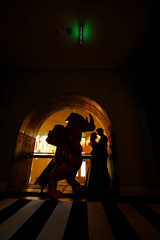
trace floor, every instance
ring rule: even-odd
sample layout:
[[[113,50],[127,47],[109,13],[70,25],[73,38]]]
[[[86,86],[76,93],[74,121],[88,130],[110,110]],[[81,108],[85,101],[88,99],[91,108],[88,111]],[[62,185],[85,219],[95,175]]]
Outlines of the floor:
[[[69,194],[73,193],[72,188],[69,184],[67,184],[66,180],[61,180],[63,181],[59,181],[57,186],[57,190],[61,191],[62,193],[67,194],[67,193]],[[25,187],[23,187],[22,191],[25,192],[41,192],[41,188],[37,183],[36,185],[32,184],[26,184]],[[43,192],[46,192],[47,191],[47,187],[43,189]]]
[[[110,201],[106,200],[101,202],[89,201],[83,196],[79,197],[72,194],[66,193],[63,198],[57,201],[48,199],[45,192],[28,192],[15,193],[11,192],[7,194],[1,194],[0,201],[0,240],[15,239],[23,239],[56,240],[67,239],[100,240],[125,239],[134,240],[138,239],[147,240],[160,240],[160,202],[155,199],[149,199],[123,198]]]

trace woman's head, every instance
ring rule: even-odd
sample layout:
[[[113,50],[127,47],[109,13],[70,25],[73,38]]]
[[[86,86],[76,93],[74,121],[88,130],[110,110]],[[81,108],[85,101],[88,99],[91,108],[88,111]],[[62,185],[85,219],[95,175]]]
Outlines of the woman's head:
[[[90,139],[91,141],[95,141],[95,140],[97,137],[96,131],[95,133],[94,131],[91,135]]]

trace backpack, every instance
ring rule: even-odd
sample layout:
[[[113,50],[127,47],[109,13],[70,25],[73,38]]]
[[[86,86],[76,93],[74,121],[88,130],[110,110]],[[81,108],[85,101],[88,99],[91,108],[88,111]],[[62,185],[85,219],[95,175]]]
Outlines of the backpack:
[[[46,139],[46,142],[49,144],[53,145],[58,146],[59,142],[59,141],[61,138],[63,133],[64,127],[63,125],[55,125],[53,129],[54,130],[49,131],[48,135]]]

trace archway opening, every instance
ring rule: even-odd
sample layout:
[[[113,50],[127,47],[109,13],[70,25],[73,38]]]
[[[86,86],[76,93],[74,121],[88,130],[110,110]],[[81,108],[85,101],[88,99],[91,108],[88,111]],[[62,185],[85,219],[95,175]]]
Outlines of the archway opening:
[[[52,156],[55,154],[56,150],[56,146],[51,145],[46,142],[46,139],[49,131],[52,130],[55,125],[58,124],[65,126],[67,125],[66,121],[65,121],[69,115],[73,112],[73,113],[77,113],[81,115],[86,118],[86,115],[88,118],[88,115],[89,111],[79,107],[72,107],[74,106],[58,111],[50,116],[44,121],[39,130],[37,134],[35,143],[34,152],[32,156],[32,162],[30,175],[29,180],[29,184],[32,188],[37,179],[43,171],[52,160],[53,159],[48,156]],[[91,132],[84,132],[86,133],[82,133],[81,145],[83,150],[82,151],[83,161],[81,167],[77,173],[76,179],[80,182],[82,186],[83,185],[84,185],[86,181],[87,173],[89,172],[90,160],[92,148],[90,145],[90,138]],[[58,184],[57,188],[63,192],[67,193],[72,191],[70,186],[67,184],[66,180],[63,180],[58,182]],[[92,113],[94,120],[96,128],[104,128],[103,124],[101,123],[97,117]],[[108,139],[108,152],[110,157],[112,153],[112,152],[110,148],[111,144],[111,140],[109,136]],[[108,169],[110,176],[111,178],[112,176],[110,158],[108,158]],[[36,188],[40,188],[37,184]],[[109,133],[105,133],[106,135]],[[98,142],[98,137],[97,140]]]
[[[89,98],[82,96],[70,94],[64,94],[66,95],[57,96],[35,107],[35,109],[32,109],[23,121],[18,134],[14,157],[12,169],[10,177],[9,185],[8,190],[21,190],[27,189],[29,185],[33,185],[34,180],[45,166],[44,162],[43,160],[43,164],[39,164],[38,161],[39,166],[42,165],[40,170],[35,174],[32,173],[34,160],[30,156],[29,158],[29,153],[34,152],[36,148],[36,141],[38,137],[46,136],[49,130],[53,129],[53,125],[58,124],[65,125],[65,120],[71,112],[76,112],[86,117],[90,113],[92,114],[96,124],[96,128],[102,127],[109,140],[109,145],[111,146],[112,125],[110,120],[106,112],[101,107],[98,103]],[[88,136],[89,138],[90,133],[89,132],[83,135],[82,144],[84,139],[86,140],[84,144],[84,153],[89,153],[90,150],[86,143]],[[114,168],[111,160],[108,165],[109,170],[111,179],[111,182],[113,182]],[[80,175],[83,181],[86,174],[87,167],[82,166],[85,168],[84,172]],[[112,151],[111,153],[111,159],[112,157]]]

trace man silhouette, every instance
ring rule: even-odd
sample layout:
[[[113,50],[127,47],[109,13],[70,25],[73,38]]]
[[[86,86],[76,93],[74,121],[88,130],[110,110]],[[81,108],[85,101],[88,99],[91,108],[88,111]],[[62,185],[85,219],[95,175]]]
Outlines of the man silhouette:
[[[104,158],[108,156],[107,149],[108,140],[106,136],[104,134],[104,130],[101,128],[99,128],[95,131],[97,131],[97,133],[100,137],[99,143],[98,144],[100,153],[102,154]]]

